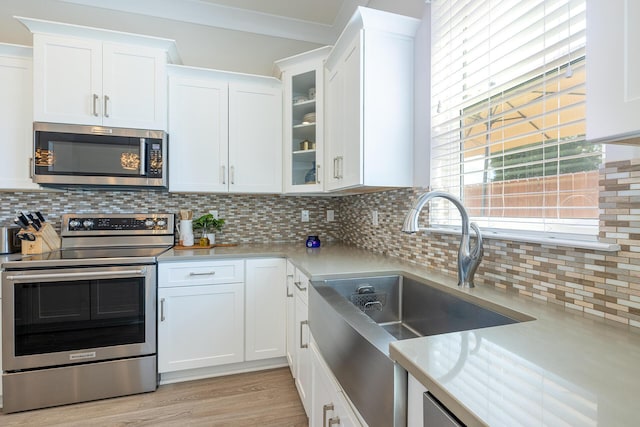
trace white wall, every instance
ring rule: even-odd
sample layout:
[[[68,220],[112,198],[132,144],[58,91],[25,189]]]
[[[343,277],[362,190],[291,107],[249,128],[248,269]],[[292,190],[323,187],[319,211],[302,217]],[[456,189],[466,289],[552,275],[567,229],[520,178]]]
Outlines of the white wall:
[[[414,129],[414,186],[421,187],[428,187],[430,182],[430,137],[431,133],[430,114],[431,105],[430,84],[430,68],[431,64],[430,57],[431,48],[430,5],[426,4],[423,14],[422,21],[415,38],[415,70]]]
[[[23,16],[148,35],[167,38],[176,40],[179,53],[185,65],[195,66],[254,74],[271,75],[274,61],[283,58],[320,47],[318,44],[210,27],[165,19],[156,18],[104,9],[99,9],[52,0],[0,0],[0,43],[32,45],[32,34],[12,16]]]

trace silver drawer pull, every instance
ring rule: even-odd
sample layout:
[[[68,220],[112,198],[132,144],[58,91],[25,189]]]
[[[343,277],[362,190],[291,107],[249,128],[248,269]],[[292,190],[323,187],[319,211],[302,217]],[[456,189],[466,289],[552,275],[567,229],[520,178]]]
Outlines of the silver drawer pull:
[[[299,281],[295,281],[294,283],[297,288],[301,291],[305,292],[307,288],[301,286],[301,282]]]
[[[340,418],[338,417],[334,417],[330,419],[329,420],[328,427],[330,427],[336,425],[340,425]]]
[[[165,298],[161,298],[160,303],[160,322],[165,321]]]
[[[215,271],[212,271],[208,272],[204,272],[200,273],[192,272],[189,273],[190,276],[204,276],[215,275],[216,273]]]
[[[308,348],[308,343],[306,344],[302,344],[303,340],[303,325],[308,325],[308,320],[305,320],[300,322],[300,347],[301,349],[305,349]]]
[[[327,423],[327,413],[328,411],[332,411],[334,410],[334,406],[333,403],[331,403],[323,405],[323,420],[322,427],[326,427]]]

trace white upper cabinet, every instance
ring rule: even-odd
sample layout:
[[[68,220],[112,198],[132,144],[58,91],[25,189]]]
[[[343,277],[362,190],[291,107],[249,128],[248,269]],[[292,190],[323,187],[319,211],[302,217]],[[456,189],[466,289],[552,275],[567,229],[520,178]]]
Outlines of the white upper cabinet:
[[[229,82],[229,191],[237,193],[282,193],[282,91],[280,83],[274,79],[265,80],[256,77],[255,83],[243,80]]]
[[[169,132],[170,136],[169,149],[169,190],[175,192],[226,192],[228,188],[226,174],[228,158],[228,83],[226,79],[209,76],[198,76],[188,77],[179,75],[175,76],[171,75],[169,79]]]
[[[30,159],[32,155],[33,139],[32,114],[32,52],[31,48],[20,46],[0,44],[0,150],[2,154],[0,158],[0,189],[23,189],[30,190],[39,188],[30,178]]]
[[[252,76],[198,68],[178,66],[169,66],[169,131],[170,137],[169,190],[175,192],[193,192],[278,193],[282,192],[282,104],[281,83],[272,77]]]
[[[608,2],[588,0],[587,5],[587,139],[594,142],[633,142],[640,144],[640,64],[640,3],[635,0],[627,0]]]
[[[25,18],[17,18],[34,33],[34,121],[161,130],[166,130],[167,102],[166,75],[166,63],[175,44],[170,40]]]
[[[342,190],[361,186],[378,187],[392,187],[413,186],[413,127],[414,81],[413,72],[414,42],[413,38],[419,24],[419,20],[375,10],[359,7],[340,37],[325,64],[326,93],[325,190]]]
[[[312,51],[277,61],[276,68],[284,86],[283,120],[284,144],[284,192],[289,193],[303,193],[322,192],[324,188],[323,172],[324,168],[324,62],[331,49],[330,45]]]

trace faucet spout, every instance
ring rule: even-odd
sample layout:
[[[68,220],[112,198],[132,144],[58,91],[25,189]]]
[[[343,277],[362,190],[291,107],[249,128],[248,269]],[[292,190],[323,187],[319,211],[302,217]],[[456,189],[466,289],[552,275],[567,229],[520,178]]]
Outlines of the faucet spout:
[[[462,225],[460,246],[458,252],[458,286],[465,287],[474,287],[473,279],[476,271],[482,259],[483,253],[483,245],[482,236],[479,227],[474,223],[470,223],[468,213],[460,200],[449,193],[437,191],[423,193],[410,209],[405,218],[402,231],[408,233],[415,233],[420,231],[418,220],[419,214],[427,203],[434,198],[444,198],[454,204],[460,213],[462,221]],[[476,242],[473,248],[471,246],[470,229],[473,229],[476,235]]]

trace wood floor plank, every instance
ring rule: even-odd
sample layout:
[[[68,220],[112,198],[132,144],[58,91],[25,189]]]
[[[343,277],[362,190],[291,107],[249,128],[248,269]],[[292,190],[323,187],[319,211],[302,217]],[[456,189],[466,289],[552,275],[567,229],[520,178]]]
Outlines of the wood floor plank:
[[[160,427],[187,426],[191,427],[208,426],[224,427],[273,426],[307,427],[308,422],[288,367],[160,386],[155,392],[12,414],[0,414],[0,426],[94,427],[144,427],[149,426]]]

